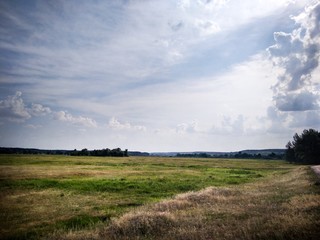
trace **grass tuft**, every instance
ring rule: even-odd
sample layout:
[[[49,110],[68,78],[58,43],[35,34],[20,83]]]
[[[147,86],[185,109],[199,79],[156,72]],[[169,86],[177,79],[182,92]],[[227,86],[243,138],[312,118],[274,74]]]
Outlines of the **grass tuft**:
[[[116,221],[109,227],[107,232],[101,232],[100,236],[103,238],[117,239],[119,238],[130,239],[134,239],[138,237],[149,237],[157,235],[163,235],[167,231],[176,225],[176,222],[172,215],[166,212],[147,213],[145,212],[140,213],[136,211],[134,214],[130,213],[126,214]],[[106,235],[103,233],[109,233]]]

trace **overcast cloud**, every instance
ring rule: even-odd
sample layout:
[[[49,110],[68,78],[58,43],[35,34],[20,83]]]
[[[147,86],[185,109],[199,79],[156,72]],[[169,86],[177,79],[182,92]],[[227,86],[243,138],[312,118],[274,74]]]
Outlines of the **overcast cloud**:
[[[233,0],[127,1],[35,1],[17,1],[3,0],[0,4],[0,146],[11,147],[21,147],[77,149],[86,148],[90,149],[118,147],[144,151],[234,151],[250,148],[283,148],[295,133],[307,128],[320,128],[320,70],[319,66],[320,48],[320,1],[310,0],[294,1],[290,0],[240,1]]]

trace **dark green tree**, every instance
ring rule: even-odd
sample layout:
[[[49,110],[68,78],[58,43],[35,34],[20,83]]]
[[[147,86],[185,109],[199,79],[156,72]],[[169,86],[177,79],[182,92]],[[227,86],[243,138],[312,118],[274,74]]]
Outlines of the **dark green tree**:
[[[88,149],[85,148],[81,150],[80,155],[83,156],[88,156],[89,154],[89,153]]]
[[[313,129],[308,129],[310,130],[304,130],[301,135],[300,135],[296,133],[293,137],[293,141],[289,141],[287,145],[286,146],[286,160],[290,162],[294,162],[306,164],[320,164],[320,132],[317,131]]]
[[[293,146],[291,142],[289,141],[286,146],[285,159],[290,162],[295,162],[295,154]]]

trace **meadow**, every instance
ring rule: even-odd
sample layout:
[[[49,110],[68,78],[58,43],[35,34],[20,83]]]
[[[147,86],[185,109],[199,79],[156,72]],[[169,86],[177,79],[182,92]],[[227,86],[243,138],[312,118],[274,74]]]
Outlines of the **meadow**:
[[[292,165],[283,161],[182,158],[138,157],[117,158],[113,157],[86,157],[47,155],[0,155],[0,229],[1,239],[236,239],[286,239],[304,237],[311,239],[319,237],[317,232],[320,227],[320,187],[315,185],[316,177],[307,166]]]

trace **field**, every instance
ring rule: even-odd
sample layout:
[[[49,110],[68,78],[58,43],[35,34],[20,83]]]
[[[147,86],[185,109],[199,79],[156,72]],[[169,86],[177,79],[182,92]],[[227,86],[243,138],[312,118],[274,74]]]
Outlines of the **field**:
[[[112,158],[58,156],[48,155],[0,155],[0,234],[1,239],[318,239],[320,226],[320,187],[315,185],[316,177],[307,166],[292,165],[282,161],[175,158],[145,157]]]

